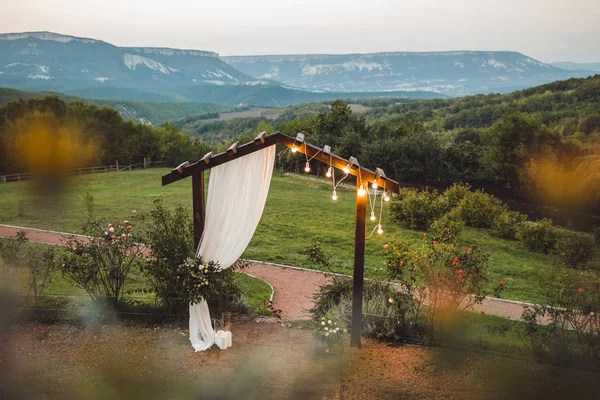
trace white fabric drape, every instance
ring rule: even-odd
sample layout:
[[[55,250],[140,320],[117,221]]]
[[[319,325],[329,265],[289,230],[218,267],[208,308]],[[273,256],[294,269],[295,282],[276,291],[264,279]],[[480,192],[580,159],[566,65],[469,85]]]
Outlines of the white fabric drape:
[[[262,216],[270,185],[274,165],[276,146],[270,146],[264,149],[213,168],[210,175],[205,213],[205,228],[196,254],[206,261],[214,261],[219,263],[221,269],[229,268],[238,260],[248,245]],[[214,334],[209,309],[205,301],[195,304],[190,304],[190,340],[196,352],[206,350],[214,344]]]

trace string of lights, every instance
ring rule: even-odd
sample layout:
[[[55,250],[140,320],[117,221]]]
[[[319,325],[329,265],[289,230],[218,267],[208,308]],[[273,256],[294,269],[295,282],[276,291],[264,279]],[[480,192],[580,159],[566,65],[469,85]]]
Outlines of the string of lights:
[[[379,217],[377,219],[376,212],[377,198],[379,194],[377,180],[380,172],[383,176],[383,171],[379,170],[375,180],[371,185],[373,192],[373,197],[367,187],[363,183],[360,165],[354,159],[354,162],[358,168],[358,185],[357,196],[362,197],[368,195],[370,210],[370,220],[377,223],[369,235],[366,239],[370,238],[374,233],[383,234],[382,222],[382,218],[384,202],[389,202],[390,198],[386,191],[386,183],[384,179],[384,185],[381,192],[380,201]],[[336,184],[335,171],[332,165],[333,154],[329,152],[330,148],[327,146],[329,154],[329,165],[325,175],[327,178],[331,178],[333,192],[331,197],[334,202],[338,199],[337,192],[338,187],[349,175],[352,164],[348,163],[342,170],[345,174]],[[300,140],[305,143],[304,153],[306,160],[305,168],[304,169],[307,174],[311,171],[310,162],[323,151],[322,149],[316,152],[312,157],[308,158],[308,149],[306,141]],[[297,153],[299,149],[294,139],[291,149],[291,153]]]

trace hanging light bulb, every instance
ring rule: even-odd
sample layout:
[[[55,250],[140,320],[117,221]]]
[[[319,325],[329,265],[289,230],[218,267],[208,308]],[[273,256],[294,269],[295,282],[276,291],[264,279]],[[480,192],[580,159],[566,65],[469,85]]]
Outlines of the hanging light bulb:
[[[376,217],[374,211],[371,211],[370,219],[371,221],[375,221],[376,219]]]
[[[333,190],[333,192],[332,197],[331,197],[333,201],[337,200],[337,195],[335,190]]]
[[[381,224],[379,224],[378,227],[377,233],[380,234],[384,233],[383,232],[383,230]]]
[[[389,202],[390,200],[390,198],[388,194],[386,193],[384,193],[383,198],[385,202]]]
[[[346,174],[349,174],[350,170],[350,164],[347,165],[347,166],[343,168],[343,172]]]
[[[306,173],[310,172],[311,169],[310,168],[309,162],[306,162],[305,169],[304,169]]]
[[[377,182],[373,182],[372,184],[372,188],[375,189],[379,188],[378,187],[378,186]]]
[[[332,176],[332,169],[334,168],[330,167],[329,167],[326,173],[326,177],[329,178]]]
[[[296,146],[294,145],[293,144],[291,151],[293,152],[291,153],[296,153],[298,150]]]
[[[364,187],[365,186],[361,185],[358,190],[358,196],[362,197],[365,196],[366,192]]]

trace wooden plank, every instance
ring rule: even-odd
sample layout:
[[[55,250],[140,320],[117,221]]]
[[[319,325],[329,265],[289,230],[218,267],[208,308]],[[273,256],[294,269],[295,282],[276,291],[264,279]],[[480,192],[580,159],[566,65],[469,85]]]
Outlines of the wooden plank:
[[[342,171],[349,163],[352,164],[353,156],[349,161],[334,154],[330,156],[323,153],[321,148],[306,143],[306,145],[296,146],[298,152],[307,154],[310,158],[314,156],[314,160],[320,161],[326,164],[329,164],[330,160],[333,167]],[[380,187],[386,186],[386,190],[398,193],[400,188],[398,182],[388,178],[378,178],[377,182]],[[376,180],[376,175],[374,171],[361,167],[360,169],[360,173],[363,183],[371,183]],[[294,139],[286,135],[280,133],[276,133],[269,136],[277,136],[280,143],[290,148],[294,145]],[[359,176],[359,168],[351,168],[349,174],[355,176]],[[359,164],[357,160],[355,164]]]
[[[358,190],[361,185],[357,180],[356,208],[356,212],[354,256],[353,285],[351,339],[351,346],[361,348],[362,308],[362,302],[364,279],[364,261],[365,251],[366,229],[367,195],[358,196]]]
[[[255,152],[267,147],[278,143],[278,136],[274,133],[273,135],[269,135],[265,138],[265,142],[257,145],[252,142],[239,146],[237,154],[230,156],[225,152],[215,155],[211,160],[210,164],[208,165],[203,162],[198,162],[191,164],[180,174],[176,172],[172,172],[162,176],[162,185],[164,186],[180,180],[186,177],[192,176],[193,173],[207,170],[235,159]]]
[[[226,152],[218,154],[212,158],[209,166],[203,162],[198,162],[191,164],[180,174],[176,172],[172,172],[162,176],[162,185],[164,186],[190,176],[196,172],[204,171],[232,160],[233,159],[247,155],[272,145],[281,144],[291,148],[298,143],[295,139],[279,132],[265,136],[264,143],[258,143],[252,142],[238,146],[236,155],[228,155]],[[310,157],[316,156],[313,159],[327,164],[331,161],[332,166],[337,169],[341,170],[349,164],[351,160],[347,160],[333,154],[331,156],[324,154],[321,148],[308,144],[296,147],[298,152],[305,153]],[[380,187],[386,186],[386,190],[397,193],[399,192],[399,183],[388,178],[376,178],[376,173],[363,167],[350,170],[349,174],[355,176],[361,175],[363,183],[368,183],[376,180]]]
[[[193,212],[194,234],[194,246],[197,251],[197,249],[204,230],[205,222],[205,195],[204,172],[203,171],[192,174],[192,190]]]

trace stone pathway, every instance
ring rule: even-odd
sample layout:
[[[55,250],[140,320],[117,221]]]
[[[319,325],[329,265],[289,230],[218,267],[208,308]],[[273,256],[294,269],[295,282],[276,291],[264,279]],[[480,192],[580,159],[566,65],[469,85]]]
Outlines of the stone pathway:
[[[306,311],[312,307],[312,298],[318,287],[330,279],[325,273],[318,271],[305,270],[297,268],[254,262],[244,271],[271,284],[275,291],[273,306],[278,309],[282,310],[282,316],[284,320],[309,319]],[[525,303],[500,299],[486,298],[482,303],[474,307],[474,311],[519,320]],[[55,245],[62,245],[68,236],[80,236],[71,234],[28,228],[24,228],[4,225],[0,225],[0,237],[14,237],[19,230],[29,231],[27,237],[33,242]]]

